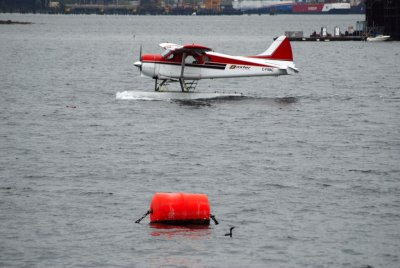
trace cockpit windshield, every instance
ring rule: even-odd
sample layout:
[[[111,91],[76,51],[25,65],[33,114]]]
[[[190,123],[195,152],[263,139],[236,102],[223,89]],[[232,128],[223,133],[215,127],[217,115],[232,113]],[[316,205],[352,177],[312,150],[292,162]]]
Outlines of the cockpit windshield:
[[[168,58],[169,55],[170,57],[171,51],[172,50],[166,49],[162,54],[161,52],[162,57],[167,58]]]

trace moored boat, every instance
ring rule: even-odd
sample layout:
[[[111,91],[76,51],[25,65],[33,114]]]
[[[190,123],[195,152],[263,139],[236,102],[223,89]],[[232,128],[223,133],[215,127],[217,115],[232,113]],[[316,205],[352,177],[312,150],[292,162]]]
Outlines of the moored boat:
[[[367,41],[373,41],[371,42],[382,41],[386,41],[390,40],[390,36],[386,35],[375,35],[377,36],[373,36],[367,37]]]

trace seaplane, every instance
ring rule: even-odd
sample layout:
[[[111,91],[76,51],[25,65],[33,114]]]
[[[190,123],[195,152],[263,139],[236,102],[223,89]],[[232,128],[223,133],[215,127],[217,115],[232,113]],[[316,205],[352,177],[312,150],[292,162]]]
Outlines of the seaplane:
[[[189,92],[194,90],[201,79],[233,78],[242,77],[279,76],[299,72],[294,63],[291,45],[289,39],[285,36],[279,36],[271,45],[267,50],[260,54],[252,56],[232,56],[215,52],[211,48],[198,44],[192,44],[180,45],[172,43],[161,43],[160,46],[165,50],[160,54],[146,54],[142,55],[142,47],[140,47],[140,59],[133,64],[139,69],[142,76],[147,76],[155,80],[155,85],[154,89],[156,92],[168,90],[167,85],[173,82],[178,82],[182,92]]]

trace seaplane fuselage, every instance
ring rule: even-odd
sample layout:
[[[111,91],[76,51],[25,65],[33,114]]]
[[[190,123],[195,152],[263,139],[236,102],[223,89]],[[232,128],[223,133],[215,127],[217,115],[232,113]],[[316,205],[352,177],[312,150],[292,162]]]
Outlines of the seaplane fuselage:
[[[163,43],[159,45],[166,50],[161,54],[148,54],[141,56],[141,61],[135,62],[135,66],[139,67],[143,75],[156,79],[156,92],[161,88],[157,86],[157,80],[165,81],[178,81],[181,83],[182,91],[188,91],[185,87],[185,81],[192,80],[223,78],[247,77],[258,76],[273,76],[286,75],[291,71],[297,72],[293,60],[292,51],[289,40],[283,36],[276,39],[269,49],[259,55],[253,56],[232,56],[220,53],[213,52],[210,48],[196,44],[191,44],[182,46],[169,43]]]

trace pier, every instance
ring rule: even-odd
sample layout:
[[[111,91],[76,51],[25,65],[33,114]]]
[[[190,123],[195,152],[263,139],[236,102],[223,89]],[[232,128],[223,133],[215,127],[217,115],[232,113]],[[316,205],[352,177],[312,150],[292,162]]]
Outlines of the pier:
[[[334,37],[336,36],[326,37],[315,37],[309,36],[311,37],[289,37],[289,40],[292,41],[317,41],[315,42],[322,41],[320,42],[329,41],[365,41],[366,39],[365,37],[361,36],[340,36]]]
[[[353,26],[349,26],[347,30],[343,34],[340,28],[336,26],[334,30],[333,34],[328,33],[327,27],[321,27],[320,33],[315,31],[309,36],[305,37],[303,31],[285,31],[284,35],[288,37],[290,41],[317,41],[315,42],[323,41],[321,42],[328,41],[365,41],[367,37],[365,30],[365,21],[358,21],[356,25],[356,31]]]
[[[67,14],[136,14],[138,10],[139,5],[139,1],[135,1],[135,5],[128,5],[110,4],[104,5],[106,4],[69,4],[64,6],[64,12]]]

